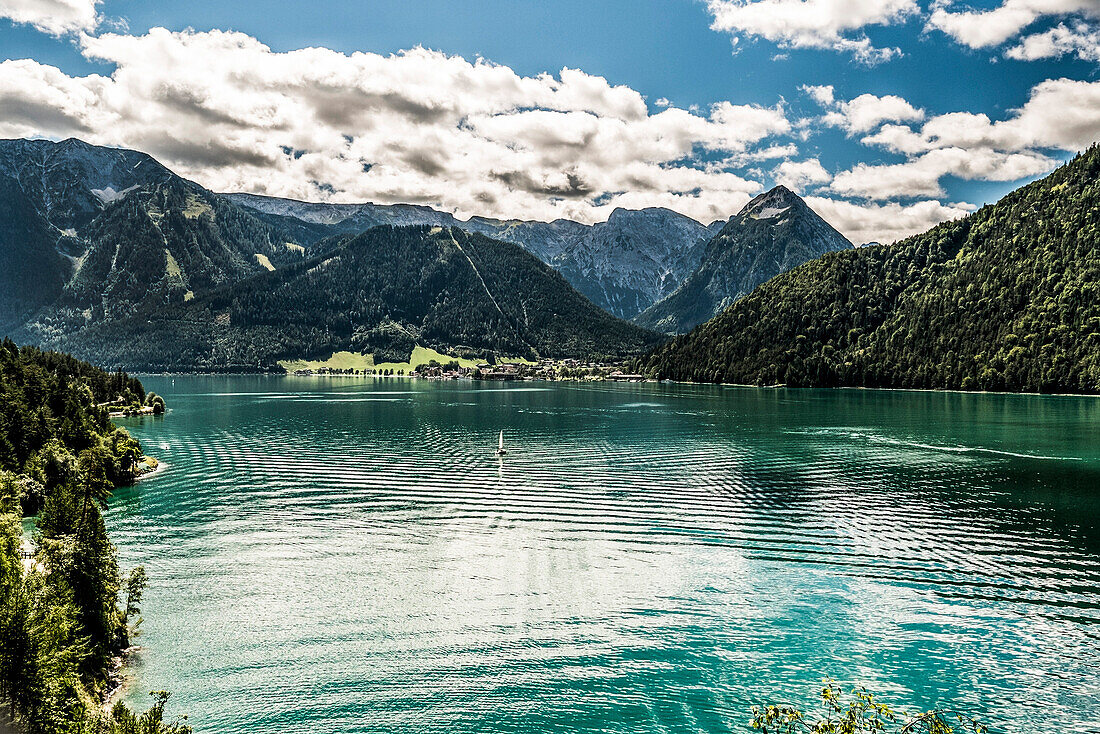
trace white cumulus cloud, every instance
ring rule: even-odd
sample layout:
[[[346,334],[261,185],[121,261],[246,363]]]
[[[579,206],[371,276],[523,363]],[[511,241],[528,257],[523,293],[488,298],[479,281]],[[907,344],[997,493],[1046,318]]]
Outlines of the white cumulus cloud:
[[[833,177],[829,189],[843,196],[882,201],[903,198],[943,197],[942,179],[947,176],[970,180],[1010,182],[1048,173],[1057,164],[1050,151],[1076,152],[1100,140],[1100,82],[1055,79],[1045,81],[1033,87],[1025,104],[1001,120],[993,120],[983,114],[956,112],[933,116],[915,115],[909,125],[898,121],[883,125],[859,140],[865,146],[878,147],[905,157],[904,162],[879,164],[860,162]],[[854,131],[860,125],[845,118],[839,123]],[[835,107],[847,110],[843,101]]]
[[[915,154],[939,148],[956,147],[1018,152],[1039,149],[1055,149],[1071,152],[1079,151],[1100,140],[1100,82],[1080,81],[1062,78],[1044,81],[1032,88],[1027,102],[1004,119],[995,121],[984,114],[957,112],[930,117],[919,129],[902,126],[886,126],[876,134],[863,138],[862,142],[869,145],[880,145],[895,152]]]
[[[974,210],[974,206],[964,203],[944,204],[933,199],[906,205],[895,203],[861,205],[837,199],[813,196],[806,198],[807,203],[819,214],[854,243],[861,244],[872,242],[888,244],[917,233],[923,232],[940,223],[965,216]]]
[[[767,140],[792,130],[783,107],[720,102],[699,113],[669,105],[652,114],[639,92],[578,70],[564,69],[557,75],[520,76],[508,67],[419,48],[388,56],[369,53],[345,54],[319,47],[278,53],[246,34],[219,31],[178,33],[155,28],[145,35],[108,34],[82,37],[84,55],[114,65],[111,75],[72,76],[31,60],[0,62],[0,136],[78,136],[96,143],[127,146],[149,152],[179,172],[215,190],[241,190],[307,199],[426,203],[464,215],[598,220],[616,206],[667,206],[703,220],[728,217],[762,186],[705,160],[754,155]],[[790,154],[785,146],[771,156]]]
[[[809,187],[828,182],[833,178],[817,158],[800,161],[784,161],[774,168],[771,175],[777,184],[783,185],[797,192],[801,192]]]
[[[901,53],[898,48],[876,48],[864,32],[868,26],[895,24],[920,11],[916,0],[707,0],[707,6],[712,16],[712,29],[733,34],[735,42],[742,36],[766,38],[784,48],[808,48],[831,49],[852,55],[857,60],[864,63],[875,63],[887,60]]]
[[[244,33],[152,30],[142,35],[77,33],[84,55],[112,71],[81,76],[29,59],[0,61],[0,137],[79,137],[90,142],[146,150],[183,175],[219,191],[244,191],[310,200],[424,203],[464,216],[601,221],[616,207],[664,206],[704,221],[727,218],[761,189],[765,175],[794,189],[815,191],[811,205],[854,241],[891,241],[966,212],[970,205],[944,203],[943,177],[1008,182],[1042,173],[1054,166],[1053,150],[1077,151],[1100,138],[1100,83],[1057,78],[1036,85],[1024,105],[997,120],[965,111],[935,115],[895,95],[838,98],[832,85],[802,88],[822,109],[822,115],[791,121],[781,96],[771,105],[721,101],[703,108],[681,108],[661,97],[651,106],[638,91],[576,69],[523,77],[507,66],[417,48],[389,55],[308,48],[278,53]],[[859,162],[835,174],[800,149],[816,127],[832,124],[863,144],[904,160]],[[756,3],[715,0],[714,6],[772,5],[783,10],[798,4],[827,18],[844,2],[767,0]],[[853,0],[848,10],[863,17],[903,17],[910,11],[894,0],[887,16],[876,16],[862,0]],[[824,34],[851,39],[859,25],[843,21]],[[796,34],[779,35],[780,42],[795,45]],[[60,34],[80,25],[52,25]]]
[[[822,119],[825,124],[842,128],[850,134],[867,132],[886,122],[921,121],[925,115],[924,111],[916,108],[903,98],[895,95],[878,96],[869,94],[863,94],[849,101],[834,101],[832,97],[832,88],[828,86],[828,95],[823,94],[822,88],[804,88],[814,99],[830,110]]]
[[[957,3],[950,0],[935,0],[926,28],[940,30],[959,43],[973,49],[997,47],[1013,39],[1020,39],[1019,43],[1006,51],[1006,57],[1022,60],[1032,60],[1070,54],[1074,54],[1085,60],[1097,60],[1100,56],[1100,39],[1097,23],[1100,19],[1100,3],[1095,0],[1003,0],[1000,5],[990,9],[956,9]],[[1040,20],[1047,18],[1064,18],[1070,16],[1079,18],[1070,26],[1062,24],[1053,29],[1026,35],[1026,31]]]
[[[1040,153],[1006,153],[985,149],[940,148],[903,163],[882,165],[859,164],[835,176],[830,186],[833,191],[842,195],[877,200],[888,200],[901,197],[941,197],[945,194],[939,181],[945,176],[950,175],[966,180],[1013,181],[1048,172],[1055,163]]]
[[[6,18],[16,23],[31,25],[40,30],[54,35],[93,30],[98,24],[97,6],[101,0],[0,0],[0,18]]]
[[[1026,36],[1016,45],[1004,52],[1007,57],[1019,60],[1028,61],[1050,58],[1056,58],[1069,55],[1076,56],[1083,61],[1100,62],[1100,27],[1082,22],[1077,22],[1070,25],[1062,23],[1047,31]]]

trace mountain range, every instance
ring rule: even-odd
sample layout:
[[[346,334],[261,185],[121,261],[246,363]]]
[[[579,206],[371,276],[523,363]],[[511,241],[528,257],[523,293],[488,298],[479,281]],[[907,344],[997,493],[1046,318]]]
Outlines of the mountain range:
[[[1094,146],[1045,178],[1017,190],[965,218],[949,222],[895,244],[829,253],[773,278],[694,331],[669,342],[638,363],[637,368],[657,377],[697,381],[799,386],[850,386],[1043,392],[1100,393],[1100,147]]]
[[[276,369],[278,361],[352,350],[402,362],[416,344],[462,355],[636,357],[636,369],[659,378],[761,384],[1100,392],[1100,151],[1095,146],[1054,173],[971,215],[892,245],[854,247],[795,195],[781,186],[755,198],[729,220],[706,226],[665,209],[616,210],[605,223],[503,221],[477,217],[464,221],[425,206],[315,204],[250,195],[214,193],[175,174],[144,153],[67,141],[0,140],[0,330],[24,341],[72,351],[110,367],[192,370]],[[666,343],[659,332],[692,330]]]
[[[552,301],[571,307],[577,334],[507,336],[487,326],[479,343],[529,349],[538,354],[634,354],[658,337],[606,323],[600,328],[617,337],[594,341],[588,328],[591,312],[557,290],[574,290],[614,317],[628,320],[684,291],[694,276],[707,287],[711,313],[690,298],[691,314],[653,322],[659,329],[682,330],[711,315],[746,289],[723,292],[714,282],[751,282],[752,272],[723,280],[724,261],[715,234],[728,233],[735,218],[707,226],[667,209],[615,210],[606,222],[589,225],[567,220],[547,222],[473,218],[463,221],[427,206],[311,203],[245,194],[218,194],[179,176],[144,153],[69,141],[0,140],[0,330],[26,342],[67,349],[91,359],[106,354],[103,334],[137,343],[144,323],[173,315],[189,320],[226,288],[249,290],[242,285],[266,275],[348,245],[347,238],[377,227],[429,226],[479,235],[519,246],[553,269],[544,268],[534,259],[512,258],[517,270],[506,282],[529,292],[554,293]],[[403,326],[442,348],[469,347],[473,341],[465,331],[446,338],[413,319]],[[788,243],[772,238],[776,255],[732,257],[729,262],[792,265]],[[288,337],[299,325],[284,324],[282,356],[315,356],[313,336],[298,344]],[[220,362],[210,356],[191,360],[208,368],[269,368],[270,364],[225,358]],[[444,290],[463,278],[457,271],[434,283]],[[140,365],[159,363],[154,355],[146,355]],[[139,362],[117,361],[109,365],[135,367]],[[792,248],[810,257],[814,249]],[[357,325],[368,331],[382,323]],[[423,257],[441,257],[421,248]],[[708,278],[696,276],[705,267]]]
[[[355,233],[373,226],[418,224],[454,227],[520,245],[563,274],[570,284],[600,307],[618,317],[668,334],[682,333],[707,320],[769,278],[828,251],[853,248],[851,243],[822,219],[797,195],[782,185],[750,201],[735,217],[705,225],[663,207],[638,210],[615,209],[606,222],[589,225],[561,219],[550,222],[504,220],[476,217],[464,221],[426,206],[361,204],[320,204],[246,194],[230,194],[226,197],[265,216],[300,221],[335,232]]]
[[[562,273],[579,292],[613,315],[628,320],[672,292],[700,264],[706,244],[713,235],[711,229],[683,215],[661,207],[638,210],[615,209],[606,222],[588,225],[562,218],[551,222],[494,219],[475,216],[466,221],[423,205],[321,204],[247,194],[230,194],[226,197],[265,216],[297,219],[333,233],[356,233],[378,225],[424,225],[454,227],[519,245]]]

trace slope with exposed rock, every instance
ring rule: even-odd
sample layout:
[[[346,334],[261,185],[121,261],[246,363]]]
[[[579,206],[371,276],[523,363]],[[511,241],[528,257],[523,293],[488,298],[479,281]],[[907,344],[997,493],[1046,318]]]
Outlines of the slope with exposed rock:
[[[668,333],[682,333],[711,318],[767,280],[827,252],[852,249],[852,244],[811,209],[802,199],[785,187],[780,186],[753,199],[707,243],[701,263],[671,295],[643,311],[633,320],[640,325]]]
[[[38,342],[73,333],[101,321],[123,318],[145,306],[180,302],[202,292],[266,270],[266,263],[298,260],[302,253],[276,225],[259,220],[251,211],[176,175],[144,153],[94,146],[72,139],[59,142],[40,140],[0,140],[0,211],[7,215],[0,226],[0,265],[0,293],[0,325],[23,340]]]
[[[711,234],[707,227],[690,218],[667,209],[614,210],[607,221],[590,225],[563,219],[546,222],[473,217],[465,221],[426,206],[403,205],[314,203],[247,194],[226,194],[231,201],[255,210],[263,216],[298,220],[310,226],[336,233],[354,234],[378,225],[428,225],[454,227],[520,245],[563,274],[574,287],[604,310],[627,320],[671,293],[700,263],[704,246]]]

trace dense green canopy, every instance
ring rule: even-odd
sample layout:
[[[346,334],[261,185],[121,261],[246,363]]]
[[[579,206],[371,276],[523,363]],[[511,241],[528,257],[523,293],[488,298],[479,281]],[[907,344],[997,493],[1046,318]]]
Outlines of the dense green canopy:
[[[109,420],[106,404],[125,406],[142,403],[147,398],[140,382],[123,373],[107,373],[66,355],[18,347],[8,339],[0,345],[0,697],[29,733],[124,731],[128,721],[122,708],[109,720],[101,710],[100,700],[108,684],[112,658],[127,648],[145,581],[144,570],[136,569],[125,579],[120,575],[114,549],[107,536],[101,511],[114,486],[133,480],[142,451],[138,442]],[[37,515],[34,542],[24,540],[20,520],[23,515]]]

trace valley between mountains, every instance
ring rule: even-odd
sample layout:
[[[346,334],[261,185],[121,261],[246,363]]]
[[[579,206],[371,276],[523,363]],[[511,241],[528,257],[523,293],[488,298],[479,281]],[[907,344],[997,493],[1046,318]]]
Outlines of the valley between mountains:
[[[606,222],[463,220],[426,206],[310,203],[252,195],[212,193],[137,151],[99,147],[73,140],[0,140],[0,328],[18,341],[66,351],[113,369],[191,372],[282,371],[280,364],[349,352],[378,363],[405,363],[417,348],[465,360],[568,358],[618,364],[646,378],[749,384],[1100,393],[1100,151],[1094,146],[1051,174],[970,215],[894,244],[855,247],[784,186],[760,194],[727,220],[703,224],[666,209],[615,210]]]
[[[770,277],[823,252],[853,247],[790,191],[780,188],[754,199],[735,217],[705,225],[668,209],[617,210],[603,223],[508,221],[476,217],[464,221],[426,206],[310,203],[245,194],[219,194],[184,179],[143,153],[69,141],[0,140],[0,206],[7,215],[0,234],[4,297],[0,301],[0,325],[18,340],[74,353],[107,366],[146,370],[252,371],[276,369],[279,360],[321,357],[344,349],[402,362],[417,344],[449,354],[606,359],[641,355],[666,339],[664,333],[681,333],[708,319]]]

